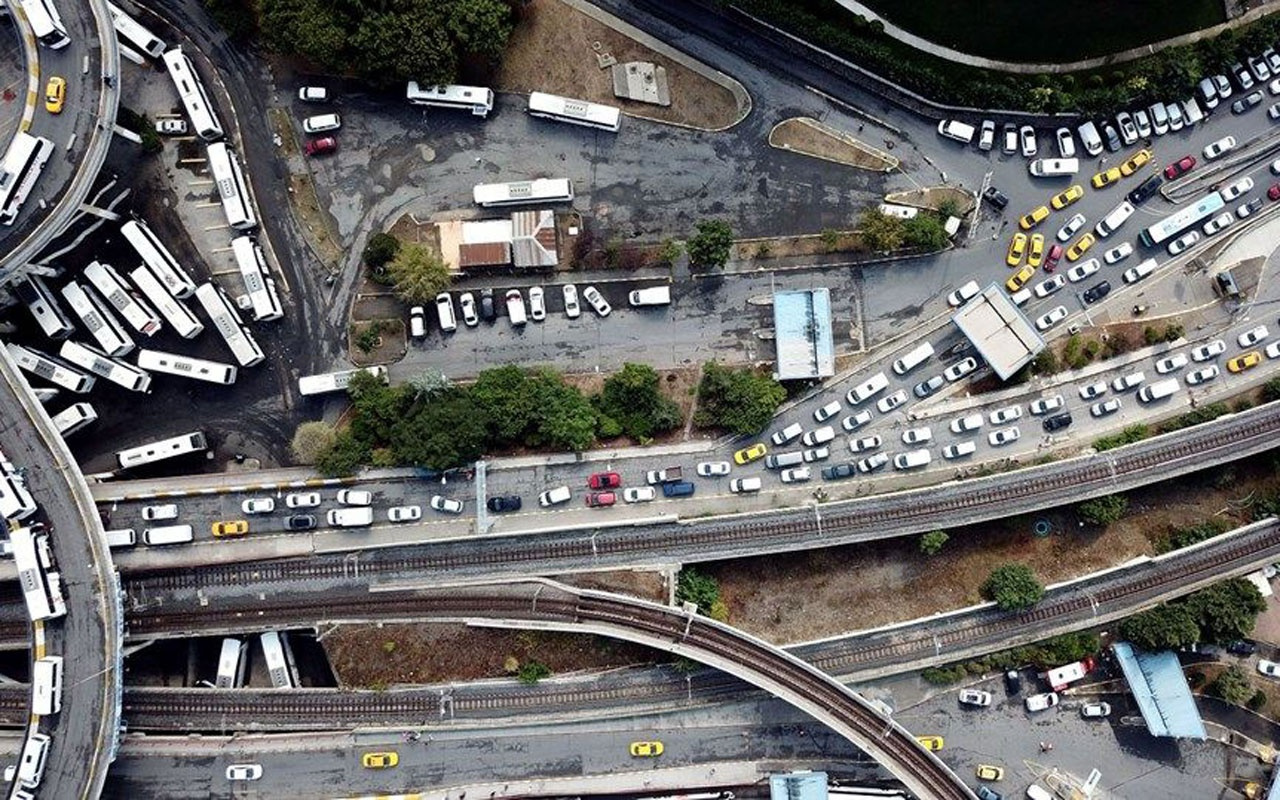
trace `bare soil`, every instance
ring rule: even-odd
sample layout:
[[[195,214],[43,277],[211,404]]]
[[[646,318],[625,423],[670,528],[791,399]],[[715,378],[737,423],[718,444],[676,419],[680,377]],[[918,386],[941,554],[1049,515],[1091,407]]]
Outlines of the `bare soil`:
[[[309,172],[289,175],[289,187],[290,201],[299,219],[307,231],[307,237],[317,258],[332,272],[340,268],[343,251],[342,247],[336,235],[330,228],[331,220],[328,214],[321,208],[313,180]]]
[[[850,134],[809,118],[794,118],[780,122],[769,134],[769,144],[774,147],[856,168],[882,172],[890,171],[899,165],[898,159],[858,140]]]
[[[857,231],[834,231],[828,234],[811,234],[735,241],[731,249],[730,261],[748,261],[754,259],[767,259],[784,257],[811,256],[840,252],[861,251],[865,250],[860,235]]]
[[[531,0],[520,10],[521,20],[506,49],[496,83],[500,90],[525,93],[536,90],[620,107],[627,113],[652,119],[709,129],[721,129],[733,124],[741,115],[733,92],[557,0]],[[665,68],[670,92],[671,106],[663,107],[614,97],[610,70],[599,67],[598,54],[611,54],[618,62],[647,61]]]
[[[348,357],[358,367],[391,363],[403,357],[407,350],[406,330],[403,320],[397,318],[352,322],[349,328]],[[367,353],[361,350],[356,344],[360,335],[366,330],[377,323],[380,328],[380,342]]]
[[[948,186],[939,186],[918,190],[910,190],[888,194],[886,198],[887,202],[923,208],[937,211],[945,201],[950,200],[956,203],[962,215],[968,213],[974,207],[974,198],[972,193],[959,188]]]
[[[662,573],[634,570],[553,576],[553,579],[565,584],[585,589],[592,589],[619,593],[653,601],[665,603],[668,595],[667,583]]]

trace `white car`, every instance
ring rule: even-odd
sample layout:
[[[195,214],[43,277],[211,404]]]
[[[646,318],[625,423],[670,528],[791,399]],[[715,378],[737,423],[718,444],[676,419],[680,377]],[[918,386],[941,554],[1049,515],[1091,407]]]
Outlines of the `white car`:
[[[1167,249],[1170,255],[1177,255],[1198,243],[1201,237],[1199,231],[1190,231],[1172,242],[1168,245]]]
[[[566,316],[571,319],[577,318],[581,314],[578,298],[578,293],[575,284],[565,284],[562,289]]]
[[[1203,150],[1203,155],[1206,160],[1215,160],[1231,150],[1236,146],[1237,142],[1234,136],[1226,136],[1207,145]]]
[[[227,781],[255,781],[261,779],[264,770],[260,764],[237,764],[235,765],[229,765],[226,770],[225,774]]]
[[[1067,279],[1062,275],[1054,275],[1034,286],[1034,292],[1035,296],[1041,298],[1045,298],[1060,290],[1067,283]]]
[[[505,295],[505,304],[510,322],[514,326],[522,326],[526,324],[527,320],[526,310],[522,293],[519,289],[513,289],[507,291]]]
[[[341,120],[339,114],[324,114],[309,117],[304,119],[302,125],[305,132],[311,134],[336,130],[341,127]]]
[[[1022,125],[1019,131],[1022,155],[1027,158],[1035,157],[1038,147],[1034,128],[1029,125]]]
[[[971,280],[954,291],[948,296],[947,301],[951,307],[958,307],[962,305],[980,292],[980,287],[977,281]]]
[[[453,307],[451,295],[447,292],[443,292],[438,294],[435,301],[437,309],[437,315],[442,331],[447,332],[452,332],[456,330],[456,318]]]
[[[1234,214],[1230,212],[1226,212],[1205,223],[1202,227],[1203,232],[1206,237],[1214,235],[1224,229],[1232,223],[1235,218]]]
[[[1063,407],[1064,403],[1064,399],[1061,393],[1047,397],[1039,398],[1029,404],[1029,409],[1031,414],[1038,416],[1057,410]]]
[[[546,310],[544,292],[543,288],[539,286],[529,288],[529,315],[532,320],[539,322],[544,320],[546,316]]]
[[[1086,218],[1083,214],[1077,213],[1072,217],[1061,227],[1057,233],[1057,237],[1058,241],[1065,243],[1085,224]]]
[[[804,462],[809,463],[829,459],[831,454],[829,447],[823,446],[811,449],[807,449],[802,452],[802,457]]]
[[[1100,381],[1080,388],[1079,393],[1081,398],[1085,400],[1093,399],[1106,393],[1108,386],[1105,381]]]
[[[872,416],[870,411],[865,409],[854,414],[845,417],[841,423],[843,429],[849,433],[868,424],[871,420]]]
[[[368,506],[372,504],[372,493],[366,490],[343,489],[338,491],[336,498],[338,503],[351,506]]]
[[[876,453],[857,462],[856,466],[859,472],[866,473],[870,473],[882,468],[888,464],[889,460],[889,455],[885,453]]]
[[[776,446],[781,446],[801,436],[803,432],[803,426],[797,422],[785,427],[771,435],[771,442]]]
[[[783,483],[796,483],[809,481],[811,477],[811,469],[808,467],[798,467],[781,471],[780,477]]]
[[[1060,305],[1040,317],[1036,321],[1036,326],[1039,331],[1046,331],[1068,316],[1068,311],[1065,306]]]
[[[1071,282],[1078,282],[1083,280],[1097,272],[1100,268],[1100,264],[1097,258],[1091,258],[1074,266],[1066,272],[1067,279]]]
[[[734,479],[730,481],[729,488],[732,493],[749,493],[761,491],[762,485],[762,479],[753,475],[752,477]]]
[[[1243,348],[1251,347],[1269,337],[1269,329],[1264,325],[1260,325],[1256,327],[1244,332],[1239,335],[1237,340],[1240,347]]]
[[[814,429],[804,434],[802,438],[802,443],[808,447],[824,444],[831,441],[835,438],[835,431],[833,426],[829,425]]]
[[[611,311],[611,307],[596,288],[593,286],[588,286],[583,291],[583,297],[596,313],[601,317],[607,317]]]
[[[716,462],[702,462],[697,465],[696,471],[699,476],[706,477],[715,477],[724,476],[730,474],[731,466],[728,461],[718,461]]]
[[[981,413],[975,413],[953,420],[950,424],[950,430],[955,434],[960,434],[973,431],[981,428],[984,423],[984,419]]]
[[[943,448],[941,452],[943,457],[950,460],[973,454],[976,452],[976,444],[970,441],[951,444]]]
[[[430,500],[430,506],[433,510],[444,513],[455,514],[461,514],[463,510],[463,505],[462,501],[440,495],[433,495]]]
[[[1122,402],[1120,398],[1110,398],[1110,399],[1093,404],[1090,409],[1092,416],[1097,417],[1107,416],[1118,411],[1122,406]]]
[[[1266,356],[1270,359],[1280,358],[1280,342],[1274,342],[1266,346],[1265,351]]]
[[[178,515],[178,508],[176,504],[163,504],[159,505],[145,506],[142,510],[142,516],[145,521],[159,521],[176,519]]]
[[[326,87],[308,86],[304,86],[299,89],[298,94],[298,100],[305,102],[326,102],[329,98],[328,91]]]
[[[872,435],[874,436],[865,437],[858,439],[850,440],[849,445],[850,451],[854,453],[864,452],[880,448],[883,442],[881,435]]]
[[[421,518],[421,507],[417,505],[411,505],[409,506],[399,506],[393,507],[388,510],[388,518],[390,522],[401,522],[416,521]]]
[[[160,134],[165,135],[185,135],[188,131],[188,126],[186,120],[180,119],[160,119],[155,121],[155,131]]]
[[[270,513],[274,511],[275,507],[275,502],[273,498],[250,498],[243,501],[241,507],[244,514],[249,515]]]
[[[1280,664],[1264,659],[1260,659],[1257,665],[1257,669],[1260,674],[1269,677],[1280,677]]]
[[[1192,348],[1191,353],[1191,357],[1193,361],[1200,362],[1207,361],[1220,355],[1225,352],[1226,346],[1224,340],[1218,339]]]
[[[625,503],[636,503],[653,501],[657,495],[657,487],[649,486],[642,487],[630,487],[623,490],[623,498]]]
[[[1027,697],[1024,702],[1027,711],[1032,712],[1042,711],[1057,706],[1059,701],[1058,695],[1054,692],[1038,694]]]
[[[882,413],[887,413],[907,402],[907,396],[905,390],[900,390],[877,401],[877,409]]]
[[[973,372],[977,369],[977,361],[973,357],[969,357],[948,367],[944,371],[944,376],[949,382],[953,382]]]
[[[1188,356],[1181,354],[1177,354],[1158,360],[1155,364],[1156,373],[1165,374],[1176,371],[1185,367],[1188,363]]]
[[[1022,417],[1022,410],[1020,405],[1013,405],[991,411],[988,417],[990,424],[994,425],[998,425],[1018,420]]]
[[[322,501],[320,493],[316,492],[307,492],[303,493],[291,493],[286,495],[285,502],[286,506],[291,509],[302,508],[309,508],[318,507]]]
[[[572,492],[566,484],[543,492],[539,496],[539,504],[543,507],[548,507],[565,503],[569,501],[572,497]]]
[[[1199,385],[1216,379],[1220,373],[1217,365],[1210,365],[1188,373],[1185,378],[1187,385]]]
[[[837,400],[829,403],[815,410],[813,414],[815,421],[820,422],[824,422],[839,413],[841,409],[841,403]]]
[[[1235,181],[1226,187],[1220,190],[1219,194],[1224,202],[1231,202],[1254,188],[1254,180],[1247,176]]]
[[[1020,439],[1020,430],[1018,426],[1011,426],[1007,428],[991,431],[988,435],[989,444],[994,447],[1001,446],[1014,442]]]
[[[479,319],[474,295],[470,292],[465,292],[460,295],[459,300],[459,305],[464,322],[469,328],[478,325]]]
[[[959,693],[958,700],[961,704],[979,707],[986,707],[992,705],[993,697],[991,692],[973,689],[962,689]]]
[[[932,438],[931,428],[927,427],[921,427],[905,430],[901,436],[903,443],[908,444],[918,444],[930,442]]]
[[[1110,705],[1105,702],[1092,702],[1084,704],[1081,708],[1081,715],[1085,718],[1104,718],[1110,715],[1112,710]]]
[[[1105,252],[1104,259],[1107,264],[1115,264],[1126,258],[1133,253],[1133,245],[1127,242]]]
[[[1060,157],[1066,159],[1075,157],[1076,149],[1073,136],[1069,128],[1063,127],[1054,132]]]

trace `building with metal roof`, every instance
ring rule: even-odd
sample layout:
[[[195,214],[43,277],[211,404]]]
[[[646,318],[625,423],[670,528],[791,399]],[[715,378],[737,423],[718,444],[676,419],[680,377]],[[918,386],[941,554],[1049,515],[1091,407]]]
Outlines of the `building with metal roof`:
[[[1138,650],[1126,642],[1118,642],[1111,647],[1114,653],[1150,733],[1158,737],[1188,738],[1205,740],[1206,732],[1181,665],[1173,652],[1148,653]]]
[[[796,771],[797,772],[771,774],[769,778],[770,792],[770,800],[828,800],[828,777],[826,772]]]
[[[835,373],[830,293],[826,287],[806,290],[782,291],[774,293],[774,326],[777,355],[774,376],[777,381],[808,380],[829,377]]]
[[[992,284],[971,299],[954,314],[953,322],[969,340],[996,374],[1003,380],[1007,380],[1016,372],[1032,360],[1046,345],[1044,340],[1000,285]]]

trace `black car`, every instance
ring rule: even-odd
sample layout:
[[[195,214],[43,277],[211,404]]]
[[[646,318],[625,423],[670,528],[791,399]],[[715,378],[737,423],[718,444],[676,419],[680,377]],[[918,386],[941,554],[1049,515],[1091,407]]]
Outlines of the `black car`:
[[[295,514],[288,517],[286,521],[287,528],[290,530],[310,530],[317,527],[317,520],[316,516],[309,514]]]
[[[989,186],[983,193],[984,199],[997,209],[1002,210],[1008,205],[1009,201],[1005,195],[994,186]]]
[[[1255,643],[1245,640],[1240,640],[1229,643],[1226,649],[1231,653],[1236,655],[1245,656],[1251,655],[1257,652],[1258,648]]]
[[[1144,202],[1149,199],[1157,193],[1163,181],[1163,177],[1157,173],[1148,178],[1141,184],[1127,195],[1130,202],[1136,205]]]
[[[495,496],[488,499],[486,504],[488,509],[493,512],[498,513],[518,511],[522,508],[522,499],[518,496]]]
[[[1004,680],[1007,692],[1011,695],[1016,695],[1021,692],[1022,684],[1022,679],[1019,670],[1008,670],[1004,676]]]
[[[496,319],[496,313],[494,301],[494,294],[492,289],[486,288],[481,290],[480,297],[480,317],[487,322],[493,323]]]
[[[824,468],[821,472],[823,478],[829,480],[845,478],[853,476],[856,472],[856,466],[852,463],[843,463]]]
[[[1085,303],[1089,304],[1096,303],[1108,295],[1111,290],[1111,284],[1107,281],[1102,281],[1085,291],[1082,296]]]
[[[1042,424],[1043,428],[1046,432],[1051,432],[1063,429],[1072,424],[1073,420],[1072,415],[1068,412],[1052,416],[1045,419]]]

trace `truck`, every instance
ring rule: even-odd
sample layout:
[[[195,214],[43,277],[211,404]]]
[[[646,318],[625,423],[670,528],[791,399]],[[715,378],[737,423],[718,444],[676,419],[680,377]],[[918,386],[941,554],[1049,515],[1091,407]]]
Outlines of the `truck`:
[[[629,302],[632,307],[667,305],[671,303],[670,285],[661,285],[635,290],[629,293]]]
[[[656,485],[682,481],[682,466],[674,466],[659,470],[651,470],[647,472],[647,483],[650,485]]]
[[[1060,692],[1070,684],[1083,678],[1092,670],[1094,663],[1093,658],[1087,658],[1058,668],[1049,670],[1043,675],[1055,693]]]

